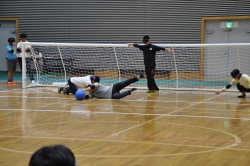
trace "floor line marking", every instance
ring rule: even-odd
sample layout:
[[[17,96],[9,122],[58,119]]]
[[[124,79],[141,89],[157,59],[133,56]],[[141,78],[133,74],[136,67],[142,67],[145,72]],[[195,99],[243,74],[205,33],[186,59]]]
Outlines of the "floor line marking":
[[[152,119],[139,124],[133,126],[128,128],[115,133],[111,134],[111,136],[115,136],[126,132],[133,129],[143,125],[147,123],[149,123],[153,121],[157,120],[165,116],[165,115],[160,115],[162,116],[157,117]],[[97,140],[84,145],[78,147],[72,150],[74,151],[74,152],[78,150],[80,150],[87,147],[95,144],[99,142],[104,139],[108,138],[110,137],[103,137]],[[173,111],[167,114],[166,115],[170,115],[171,114],[179,111],[190,107],[198,104],[202,103],[202,101],[199,102],[194,104],[192,104],[188,106],[175,111]],[[215,97],[210,97],[212,98],[209,98],[203,101],[210,100]]]

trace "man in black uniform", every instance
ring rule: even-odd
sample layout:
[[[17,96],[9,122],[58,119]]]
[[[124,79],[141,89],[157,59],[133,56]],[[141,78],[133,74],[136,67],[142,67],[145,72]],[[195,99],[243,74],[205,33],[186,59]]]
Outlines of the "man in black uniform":
[[[154,79],[156,63],[155,64],[155,59],[156,51],[165,50],[170,52],[174,52],[168,48],[165,48],[154,45],[150,43],[150,39],[147,35],[143,37],[143,43],[146,45],[141,45],[132,43],[128,43],[128,47],[137,47],[141,50],[143,51],[144,61],[145,69],[147,80],[147,84],[149,91],[148,89],[147,93],[154,93],[155,91],[159,91],[159,89],[156,84]]]

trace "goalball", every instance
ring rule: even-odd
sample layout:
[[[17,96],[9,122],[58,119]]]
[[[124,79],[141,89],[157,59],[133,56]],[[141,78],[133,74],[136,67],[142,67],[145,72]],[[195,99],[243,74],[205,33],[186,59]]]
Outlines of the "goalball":
[[[81,100],[84,99],[85,95],[85,92],[82,90],[77,90],[77,93],[76,91],[75,96],[77,100]]]

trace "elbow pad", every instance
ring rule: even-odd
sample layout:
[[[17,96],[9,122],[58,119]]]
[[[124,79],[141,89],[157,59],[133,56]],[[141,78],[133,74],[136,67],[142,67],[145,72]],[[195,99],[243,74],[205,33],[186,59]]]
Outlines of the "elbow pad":
[[[28,50],[27,48],[25,52],[30,52],[30,51],[29,47]]]
[[[10,50],[10,53],[14,53],[14,50]]]
[[[90,90],[95,89],[95,85],[90,85],[90,83],[87,87],[87,88],[90,87],[92,89]]]
[[[21,50],[20,48],[19,48],[17,48],[17,52],[19,52],[20,54]]]
[[[231,86],[229,83],[226,87],[226,89],[229,89]]]

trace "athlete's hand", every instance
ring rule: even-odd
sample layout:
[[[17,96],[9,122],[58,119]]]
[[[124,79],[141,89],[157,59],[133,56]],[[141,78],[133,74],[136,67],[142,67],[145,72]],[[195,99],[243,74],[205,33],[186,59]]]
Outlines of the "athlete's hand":
[[[133,47],[133,44],[135,43],[128,43],[128,47]]]
[[[165,48],[166,51],[173,53],[175,51],[168,49],[170,48]]]
[[[21,48],[17,48],[17,52],[19,53],[22,52]]]
[[[28,48],[24,51],[26,52],[30,52],[30,48]]]
[[[221,92],[222,91],[218,91],[214,93],[217,95],[221,93]]]

